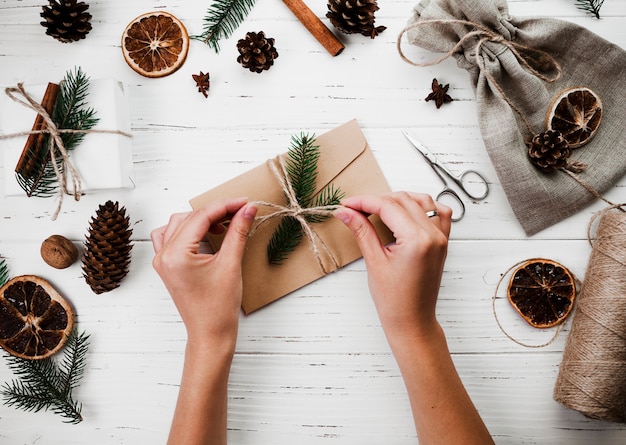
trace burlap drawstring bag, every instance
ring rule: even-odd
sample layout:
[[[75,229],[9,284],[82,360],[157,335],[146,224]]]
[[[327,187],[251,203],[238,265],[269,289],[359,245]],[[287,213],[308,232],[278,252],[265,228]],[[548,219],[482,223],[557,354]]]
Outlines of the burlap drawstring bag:
[[[458,66],[468,70],[475,91],[479,124],[485,146],[516,217],[527,235],[532,235],[581,210],[618,181],[626,171],[626,51],[582,27],[562,20],[543,18],[517,19],[509,16],[507,3],[503,0],[423,0],[414,10],[407,27],[398,37],[398,48],[404,59],[418,66],[431,65],[451,56],[456,58]],[[572,150],[571,159],[584,168],[573,173],[564,169],[545,174],[530,162],[526,143],[532,136],[546,130],[546,114],[554,98],[563,90],[571,87],[586,87],[596,93],[602,101],[602,121],[594,138],[584,146]],[[409,60],[402,51],[402,38],[406,34],[410,43],[435,52],[444,53],[441,59],[426,63]]]

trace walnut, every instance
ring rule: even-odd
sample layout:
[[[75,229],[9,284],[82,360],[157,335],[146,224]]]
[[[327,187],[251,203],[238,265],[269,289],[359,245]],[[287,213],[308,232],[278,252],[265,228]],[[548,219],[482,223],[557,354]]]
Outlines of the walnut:
[[[40,252],[43,259],[48,265],[58,269],[63,269],[72,265],[78,259],[78,251],[75,245],[68,239],[60,235],[53,235],[44,240],[41,246]]]

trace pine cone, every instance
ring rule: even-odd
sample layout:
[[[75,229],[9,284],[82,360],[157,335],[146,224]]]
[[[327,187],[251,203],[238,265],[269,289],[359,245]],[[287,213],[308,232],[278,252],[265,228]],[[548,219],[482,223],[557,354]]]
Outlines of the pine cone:
[[[90,6],[83,2],[77,2],[77,0],[49,0],[49,6],[42,6],[43,12],[39,15],[46,20],[40,24],[48,29],[45,33],[64,43],[69,43],[83,39],[91,31],[92,27],[90,21],[92,17],[89,13],[85,12]]]
[[[559,131],[552,130],[548,130],[534,136],[532,140],[528,143],[528,155],[533,163],[540,169],[545,172],[551,172],[554,170],[566,167],[568,164],[568,159],[572,153],[568,143]]]
[[[86,239],[82,261],[83,276],[95,294],[99,294],[110,291],[118,287],[123,278],[127,275],[130,262],[130,254],[132,247],[130,240],[132,231],[129,227],[129,219],[123,206],[120,210],[118,202],[107,201],[104,205],[100,205],[90,223],[89,233]]]
[[[253,72],[260,73],[264,70],[268,70],[273,65],[274,60],[279,56],[274,46],[274,39],[266,37],[263,31],[257,32],[248,32],[245,39],[240,39],[237,44],[237,48],[240,54],[236,60],[244,67]]]
[[[387,27],[383,26],[374,27],[375,18],[374,15],[379,8],[376,0],[328,0],[328,11],[326,16],[335,27],[347,34],[361,34],[373,38],[384,31]]]

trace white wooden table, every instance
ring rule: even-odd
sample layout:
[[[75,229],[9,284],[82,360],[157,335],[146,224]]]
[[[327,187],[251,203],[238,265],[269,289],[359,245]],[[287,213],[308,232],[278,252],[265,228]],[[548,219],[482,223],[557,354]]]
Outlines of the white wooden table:
[[[499,276],[519,260],[541,256],[563,262],[582,280],[591,249],[586,239],[587,221],[603,205],[598,202],[579,214],[530,238],[525,236],[512,213],[483,146],[475,111],[476,105],[467,74],[451,60],[430,68],[415,68],[402,61],[395,50],[396,38],[417,1],[383,0],[375,23],[389,28],[375,39],[340,35],[347,49],[334,59],[310,35],[280,0],[261,0],[219,54],[194,40],[184,67],[169,77],[154,80],[141,77],[124,63],[119,39],[127,22],[142,13],[163,8],[181,18],[192,34],[199,34],[209,1],[89,0],[93,29],[84,41],[64,45],[47,36],[39,23],[42,0],[0,0],[0,85],[38,84],[61,79],[67,70],[79,65],[92,79],[112,77],[124,82],[130,100],[135,189],[88,193],[77,203],[68,198],[56,223],[49,220],[56,202],[52,199],[0,197],[0,255],[6,257],[12,275],[37,274],[49,279],[75,306],[80,329],[92,335],[86,375],[75,396],[83,403],[84,422],[74,427],[52,413],[28,413],[0,405],[0,444],[164,444],[177,394],[185,341],[184,327],[162,283],[153,270],[150,230],[167,222],[170,213],[189,210],[188,199],[288,149],[290,136],[302,131],[322,133],[356,117],[393,189],[437,193],[441,184],[399,131],[408,127],[455,169],[476,168],[489,178],[492,192],[484,202],[468,202],[466,218],[453,227],[438,309],[461,378],[498,444],[626,444],[626,426],[591,420],[558,404],[551,397],[569,327],[551,345],[540,349],[523,348],[506,338],[495,322],[491,304]],[[241,320],[239,338],[229,386],[229,441],[234,444],[409,444],[417,442],[404,385],[384,337],[368,293],[364,265],[360,260]],[[125,206],[131,217],[134,243],[131,271],[118,290],[96,297],[82,278],[79,262],[62,272],[48,267],[39,256],[39,244],[49,235],[60,232],[80,245],[98,205],[111,199]],[[576,22],[626,49],[626,1],[606,0],[600,21],[577,9],[573,0],[511,0],[510,15],[557,17]],[[258,75],[243,69],[236,61],[235,42],[249,31],[262,31],[275,38],[279,56],[271,70]],[[531,343],[544,343],[553,333],[533,330],[517,317],[504,299],[495,304],[502,322],[513,336]],[[424,101],[433,77],[449,84],[454,102],[439,109]],[[190,76],[202,70],[212,75],[208,100],[198,93]],[[625,179],[605,196],[622,203]],[[309,5],[325,22],[326,1],[308,1]],[[3,357],[0,361],[0,383],[14,379]],[[0,175],[13,175],[13,166],[0,165]]]

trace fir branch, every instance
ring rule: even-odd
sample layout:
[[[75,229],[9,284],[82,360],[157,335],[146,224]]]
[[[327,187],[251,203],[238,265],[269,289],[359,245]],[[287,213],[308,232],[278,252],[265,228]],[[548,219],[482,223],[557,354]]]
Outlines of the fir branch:
[[[285,261],[290,253],[293,252],[300,243],[304,235],[302,227],[299,221],[292,217],[283,217],[268,244],[267,249],[268,260],[270,264],[278,265]]]
[[[298,137],[293,135],[291,145],[286,163],[288,178],[291,184],[298,202],[302,208],[319,207],[334,205],[338,205],[344,194],[340,189],[330,185],[326,187],[315,196],[317,176],[317,165],[320,155],[318,146],[314,144],[315,140],[315,135],[302,134]],[[300,222],[294,218],[289,216],[283,218],[274,232],[267,246],[267,252],[269,263],[277,265],[287,259],[288,255],[295,250],[302,240],[304,233]],[[310,223],[318,223],[328,219],[327,215],[306,215],[305,220]]]
[[[6,263],[5,258],[1,257],[0,258],[0,287],[4,286],[9,280],[9,272],[8,267]]]
[[[18,380],[3,385],[0,392],[4,398],[4,405],[13,406],[27,411],[36,412],[50,409],[55,413],[67,419],[66,423],[78,423],[82,421],[81,409],[82,405],[74,400],[72,393],[77,386],[84,373],[86,356],[88,349],[88,340],[89,336],[84,333],[78,334],[74,329],[69,337],[64,350],[64,358],[60,364],[54,359],[50,357],[42,360],[30,360],[7,355],[8,367],[18,376]]]
[[[74,72],[68,71],[60,84],[60,90],[51,117],[58,129],[88,130],[94,127],[98,121],[95,110],[88,107],[86,100],[88,95],[89,79],[80,68],[76,68]],[[27,153],[28,158],[34,160],[36,175],[26,176],[16,172],[16,179],[21,188],[30,196],[50,197],[54,195],[58,187],[56,175],[50,156],[50,135],[46,135],[43,142],[45,149],[38,153],[31,150]],[[65,147],[68,151],[73,149],[79,145],[85,137],[85,133],[62,133],[61,138]],[[60,156],[56,156],[57,166],[61,171],[64,165]]]
[[[317,163],[319,159],[319,147],[313,144],[315,140],[314,135],[301,134],[299,137],[293,136],[290,150],[288,152],[288,158],[286,162],[286,169],[288,173],[291,184],[298,202],[303,207],[309,207],[316,190],[317,172]]]
[[[192,39],[199,40],[213,48],[217,54],[220,50],[219,43],[220,40],[229,38],[238,27],[245,19],[254,6],[257,0],[214,0],[214,2],[209,8],[204,19],[204,30],[201,35],[191,36]]]
[[[576,6],[580,9],[586,11],[591,14],[595,15],[596,19],[600,19],[600,10],[605,0],[576,0]]]

